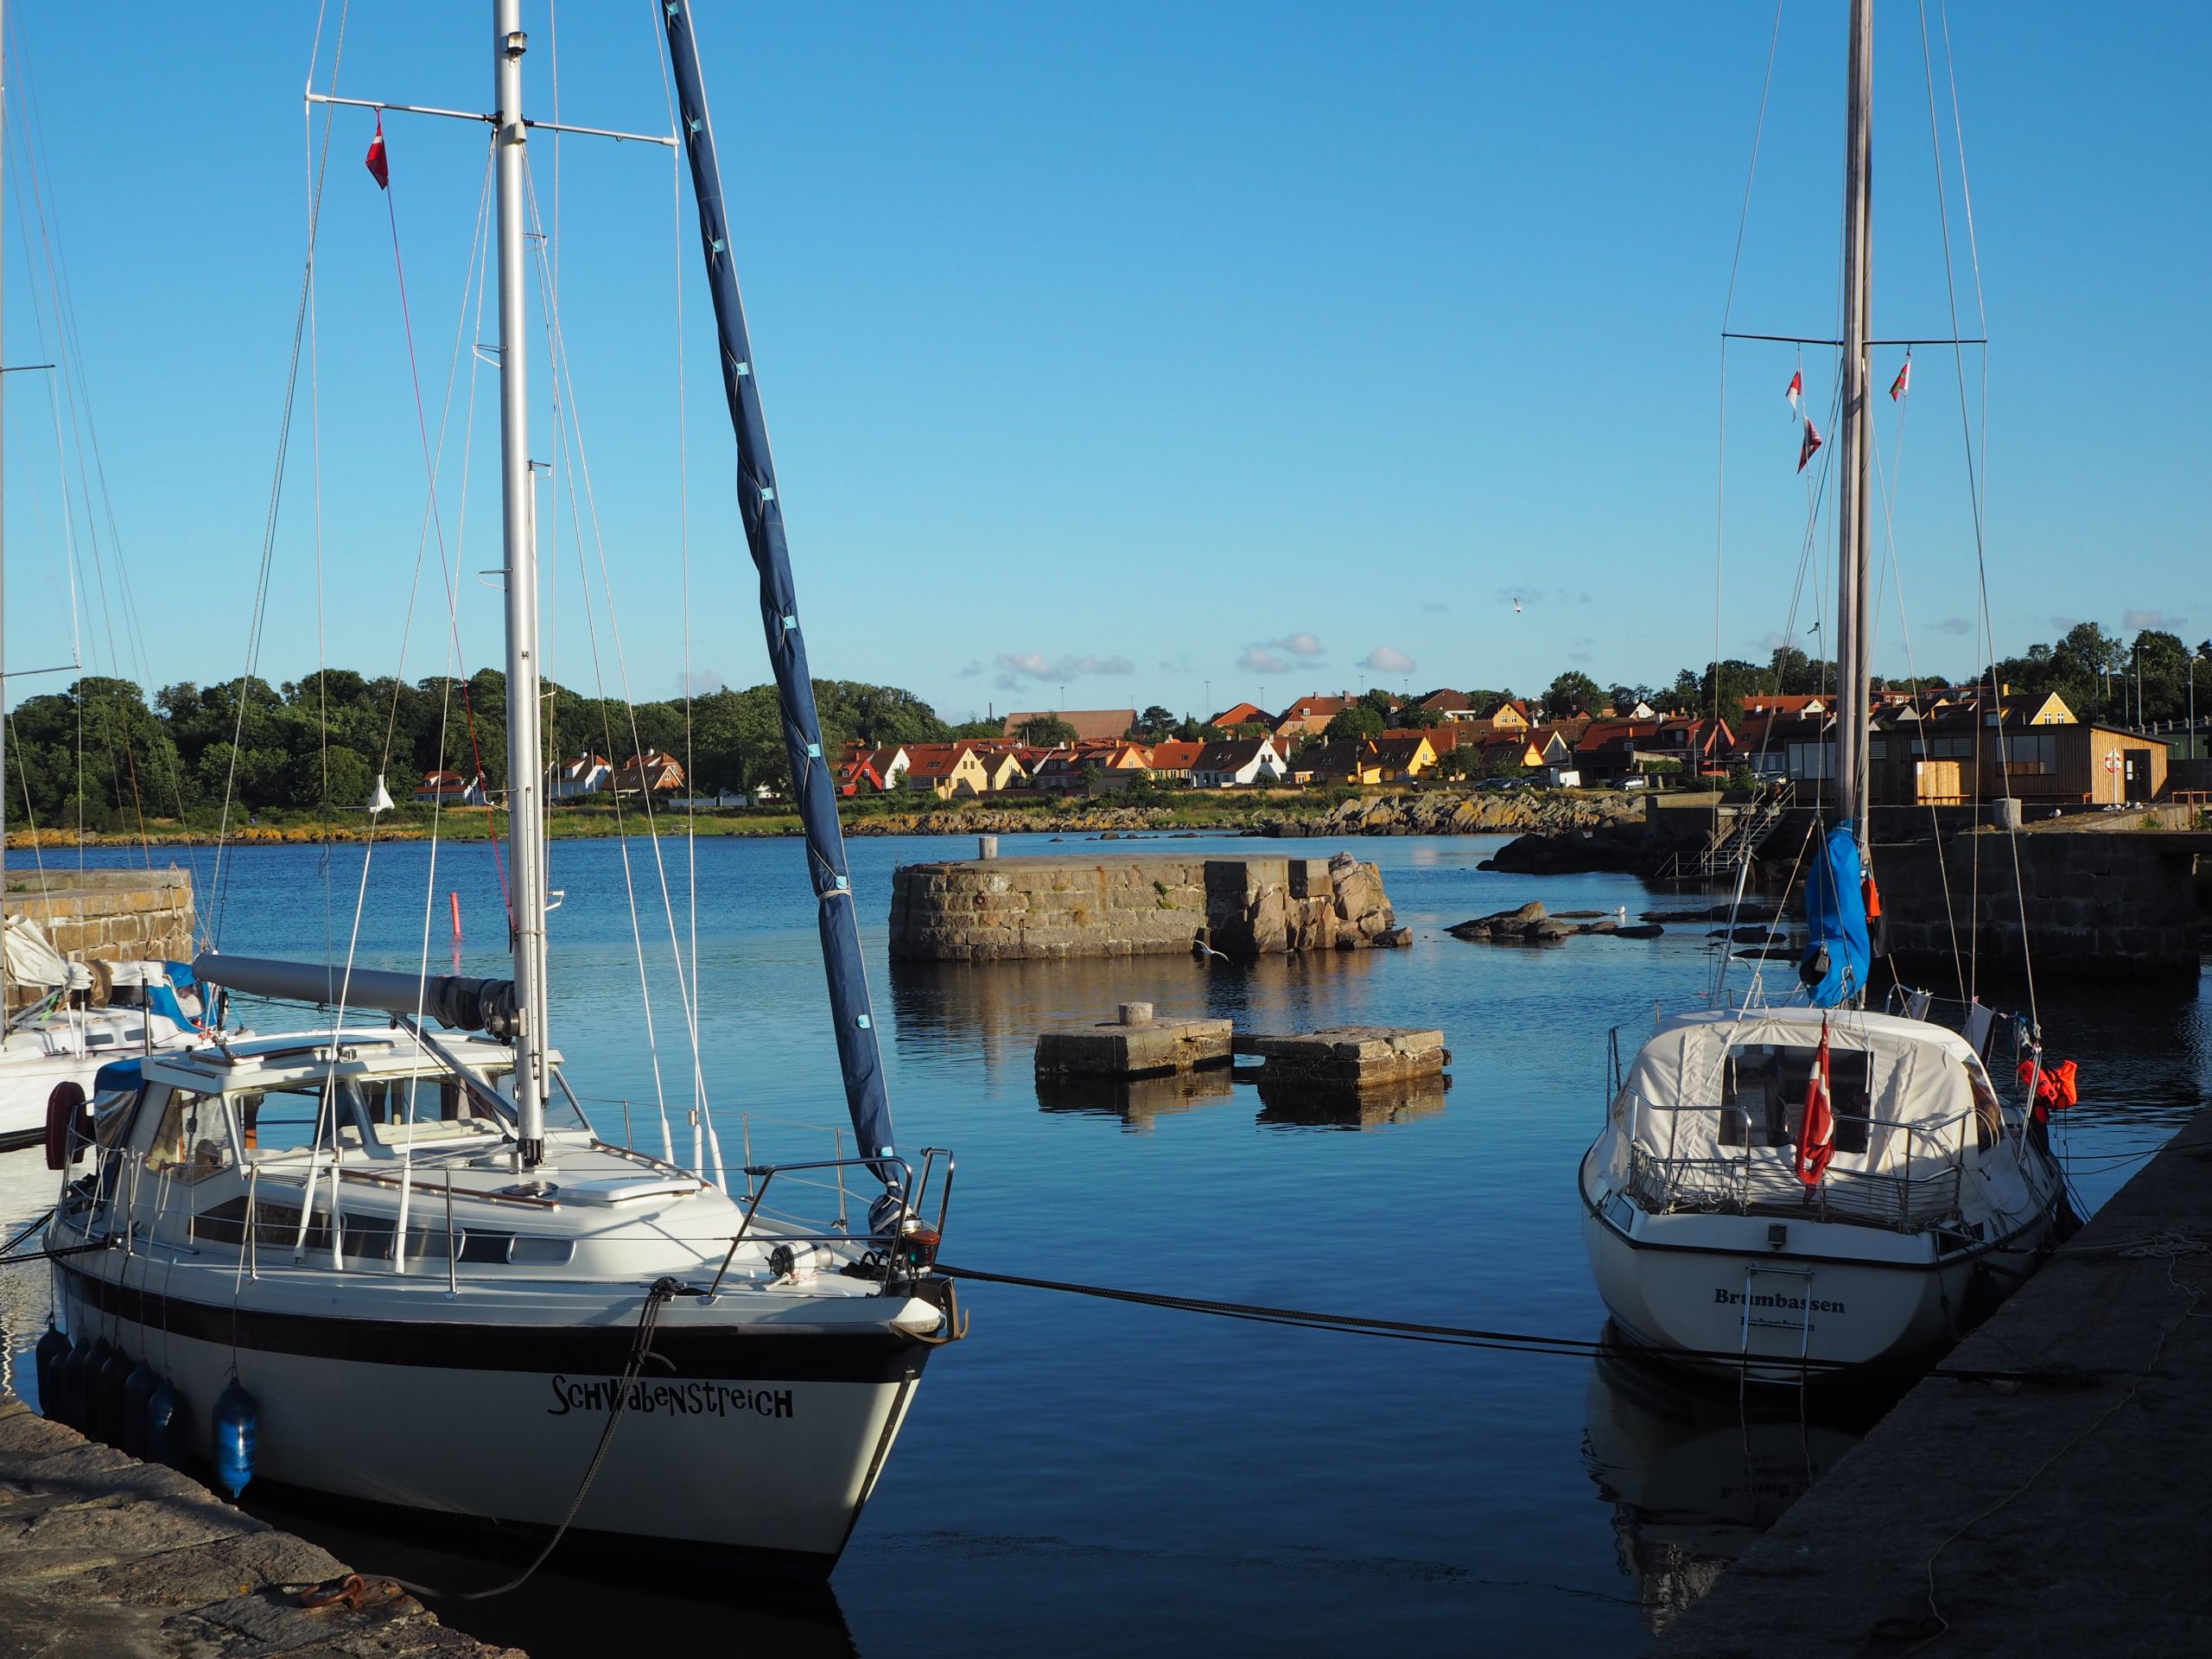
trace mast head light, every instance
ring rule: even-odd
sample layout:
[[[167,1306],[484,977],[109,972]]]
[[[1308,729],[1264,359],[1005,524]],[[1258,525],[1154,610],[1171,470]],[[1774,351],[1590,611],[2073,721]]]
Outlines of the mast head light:
[[[512,58],[522,55],[527,50],[527,37],[524,30],[512,30],[505,36],[504,46],[506,55]]]

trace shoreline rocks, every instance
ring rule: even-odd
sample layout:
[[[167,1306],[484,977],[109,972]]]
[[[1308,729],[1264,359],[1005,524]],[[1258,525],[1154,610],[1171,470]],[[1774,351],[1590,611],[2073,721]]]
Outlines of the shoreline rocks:
[[[1652,923],[1628,924],[1611,916],[1586,923],[1548,916],[1541,901],[1531,901],[1515,909],[1461,922],[1446,930],[1453,937],[1469,941],[1514,945],[1554,945],[1573,937],[1592,936],[1645,939],[1663,936],[1664,927]]]

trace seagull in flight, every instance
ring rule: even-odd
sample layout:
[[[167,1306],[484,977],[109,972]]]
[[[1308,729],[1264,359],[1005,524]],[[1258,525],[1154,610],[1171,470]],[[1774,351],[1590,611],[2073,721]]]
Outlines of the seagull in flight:
[[[1513,609],[1516,613],[1522,613],[1522,608],[1521,602],[1516,596],[1513,601]]]

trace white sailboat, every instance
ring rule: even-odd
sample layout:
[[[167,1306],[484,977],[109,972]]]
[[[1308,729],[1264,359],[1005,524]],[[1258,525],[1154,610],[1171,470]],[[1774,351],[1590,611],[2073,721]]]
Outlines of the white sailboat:
[[[1872,0],[1850,0],[1839,524],[1838,694],[1833,818],[1808,849],[1807,1006],[1742,1005],[1661,1020],[1624,1071],[1616,1058],[1607,1119],[1579,1170],[1586,1240],[1598,1287],[1618,1327],[1634,1343],[1732,1375],[1790,1383],[1848,1368],[1923,1366],[1948,1349],[1974,1316],[2022,1279],[2051,1242],[2063,1211],[2063,1180],[2030,1104],[2003,1102],[1984,1062],[1992,1034],[1986,1009],[1968,1019],[1969,1037],[1929,1020],[1867,1009],[1872,951],[1862,881],[1867,859],[1869,575]],[[2030,1051],[2028,1102],[2037,1096],[2041,1055]]]
[[[833,1567],[880,1476],[931,1353],[961,1333],[950,1287],[930,1266],[953,1179],[950,1155],[930,1148],[911,1163],[893,1149],[830,776],[823,763],[686,4],[663,7],[737,432],[740,500],[761,587],[821,921],[840,1056],[861,1156],[746,1169],[742,1192],[595,1135],[567,1083],[547,1026],[546,895],[535,565],[526,457],[524,163],[531,128],[523,115],[520,0],[493,0],[497,183],[514,977],[496,982],[203,955],[202,976],[246,993],[337,1006],[340,1020],[298,1034],[136,1060],[105,1071],[48,1236],[57,1262],[59,1296],[72,1336],[149,1360],[186,1402],[187,1446],[235,1488],[241,1478],[590,1545],[821,1574]],[[807,1182],[859,1185],[874,1198],[863,1231],[796,1218]],[[104,1398],[73,1353],[52,1360],[63,1406],[130,1427],[127,1405]],[[374,1011],[389,1028],[345,1027],[342,1010]]]

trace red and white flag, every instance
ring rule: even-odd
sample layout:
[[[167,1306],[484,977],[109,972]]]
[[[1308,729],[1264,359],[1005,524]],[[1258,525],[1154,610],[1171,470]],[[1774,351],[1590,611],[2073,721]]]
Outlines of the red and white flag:
[[[386,154],[379,113],[377,118],[376,130],[365,159],[365,165],[381,189],[389,189],[389,177]]]
[[[1802,370],[1794,372],[1787,390],[1787,398],[1794,412],[1798,410],[1802,393]]]
[[[1796,1158],[1796,1172],[1801,1182],[1809,1188],[1819,1185],[1833,1155],[1834,1129],[1830,1079],[1831,1065],[1827,1025],[1824,1018],[1821,1039],[1808,1089]]]
[[[1804,422],[1804,430],[1797,470],[1801,474],[1812,457],[1822,445],[1824,442],[1808,416]]]
[[[1894,403],[1908,393],[1910,372],[1910,359],[1908,354],[1890,389],[1889,395]]]

